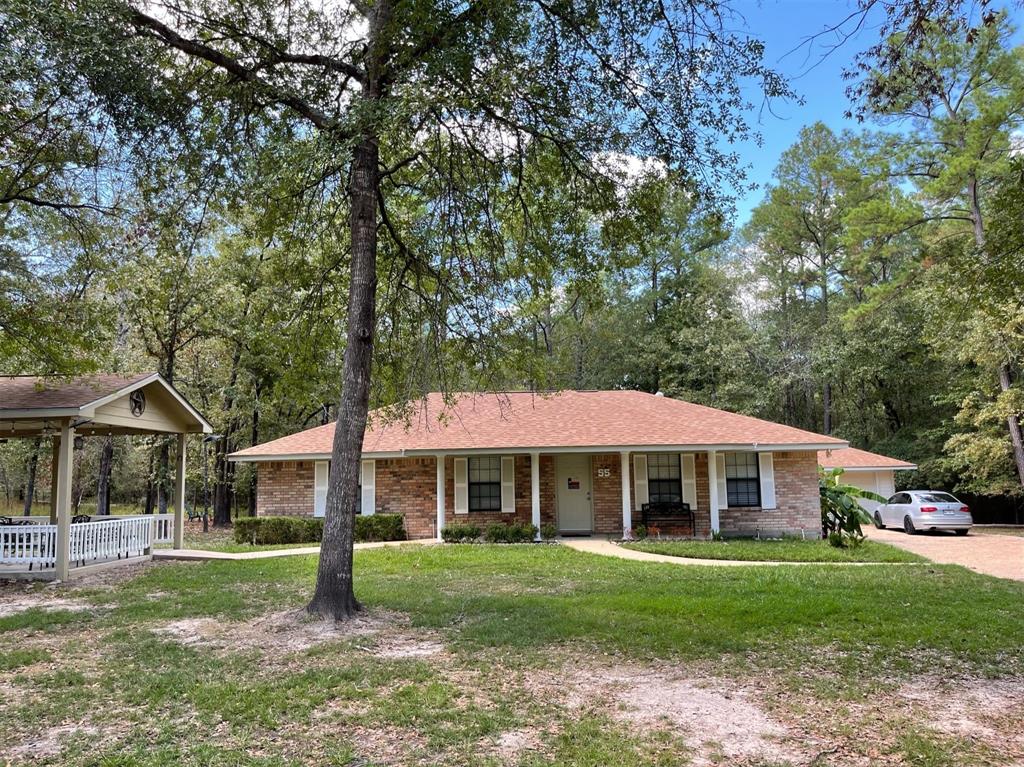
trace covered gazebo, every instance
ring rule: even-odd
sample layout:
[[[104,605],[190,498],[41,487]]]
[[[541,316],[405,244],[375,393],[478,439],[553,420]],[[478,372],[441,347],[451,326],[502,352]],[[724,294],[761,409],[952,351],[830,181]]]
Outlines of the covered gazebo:
[[[102,374],[74,377],[0,376],[0,438],[51,438],[53,461],[50,518],[23,517],[0,520],[0,577],[28,577],[62,580],[83,569],[150,558],[154,542],[168,540],[181,549],[184,525],[186,437],[192,433],[211,434],[211,424],[172,386],[157,373],[132,376]],[[75,436],[148,435],[178,435],[172,519],[162,515],[117,516],[72,520],[72,477]]]

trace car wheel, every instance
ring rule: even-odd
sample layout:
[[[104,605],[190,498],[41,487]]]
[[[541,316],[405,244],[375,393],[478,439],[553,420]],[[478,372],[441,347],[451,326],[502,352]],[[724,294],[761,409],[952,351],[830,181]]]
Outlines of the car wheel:
[[[874,515],[874,524],[877,529],[885,529],[880,513],[877,510]]]
[[[903,522],[903,526],[905,533],[909,535],[915,535],[917,531],[909,515],[904,518]]]
[[[956,529],[955,532],[957,536],[967,536],[970,530],[966,529]]]

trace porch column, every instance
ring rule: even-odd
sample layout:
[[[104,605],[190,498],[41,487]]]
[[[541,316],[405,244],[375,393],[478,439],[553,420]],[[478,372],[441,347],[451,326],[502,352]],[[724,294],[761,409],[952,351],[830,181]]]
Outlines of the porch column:
[[[712,533],[716,533],[720,531],[717,465],[717,451],[708,451],[707,455],[708,459],[709,505],[710,503],[710,524]]]
[[[69,419],[61,422],[61,433],[54,472],[57,476],[55,497],[56,501],[56,521],[57,525],[55,575],[57,580],[64,581],[68,578],[70,566],[71,497],[74,441],[74,430]]]
[[[182,433],[177,435],[177,454],[175,468],[173,539],[173,547],[177,549],[183,548],[186,459],[186,434]]]
[[[442,531],[445,525],[446,486],[445,475],[445,454],[437,454],[436,459],[436,537],[438,541],[442,541]]]
[[[622,512],[623,537],[628,539],[632,537],[632,508],[630,494],[630,454],[627,450],[620,453],[621,461],[621,478]]]
[[[540,483],[540,453],[535,451],[530,453],[531,471],[531,505],[532,523],[537,529],[535,536],[536,542],[541,540],[540,530],[541,524]]]
[[[52,452],[51,471],[49,524],[53,525],[57,524],[58,476],[58,468],[60,452],[60,437],[55,435],[52,439]]]

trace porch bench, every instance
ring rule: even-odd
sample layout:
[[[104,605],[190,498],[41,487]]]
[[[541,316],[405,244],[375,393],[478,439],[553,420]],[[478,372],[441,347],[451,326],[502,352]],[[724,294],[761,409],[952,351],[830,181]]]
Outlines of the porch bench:
[[[695,518],[689,504],[685,502],[667,501],[658,501],[641,504],[641,514],[643,522],[646,528],[653,524],[678,524],[684,522],[689,524],[691,534],[695,533]]]

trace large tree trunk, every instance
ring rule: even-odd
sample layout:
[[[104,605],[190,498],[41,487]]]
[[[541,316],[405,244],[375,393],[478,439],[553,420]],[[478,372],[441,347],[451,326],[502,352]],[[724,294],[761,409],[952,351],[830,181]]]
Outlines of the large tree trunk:
[[[148,515],[153,513],[155,488],[154,477],[154,455],[152,444],[149,449],[148,466],[148,470],[146,484],[144,513]]]
[[[35,490],[35,485],[37,473],[39,452],[41,442],[41,438],[37,438],[33,441],[32,450],[28,460],[27,475],[25,486],[23,516],[31,516]]]
[[[157,505],[159,514],[164,514],[168,513],[169,496],[170,453],[169,448],[169,441],[165,438],[161,438],[161,443],[159,451],[157,491]]]
[[[1012,412],[1007,415],[1007,423],[1014,459],[1015,466],[1020,483],[1024,487],[1024,440],[1019,416]],[[972,176],[968,185],[968,193],[970,201],[970,207],[976,245],[980,248],[985,248],[986,240],[978,189],[978,183]],[[1008,362],[1003,362],[998,369],[998,375],[1001,391],[1005,392],[1010,390],[1013,382],[1012,370]]]
[[[324,529],[315,593],[307,609],[311,613],[340,620],[347,618],[360,609],[353,590],[352,569],[354,516],[357,510],[360,458],[367,418],[375,320],[377,229],[378,144],[376,138],[368,136],[361,140],[353,152],[350,181],[351,213],[351,261],[348,306],[347,341],[343,362],[343,381],[334,438],[329,476]]]
[[[113,459],[114,445],[112,436],[107,436],[104,440],[100,458],[97,481],[97,515],[110,515],[110,479]]]
[[[1016,469],[1022,485],[1024,485],[1024,440],[1019,419],[1016,414],[1010,413],[1007,417],[1008,428],[1010,435]],[[1005,392],[1011,388],[1012,382],[1010,367],[1005,363],[999,366],[999,378],[1001,390]]]

